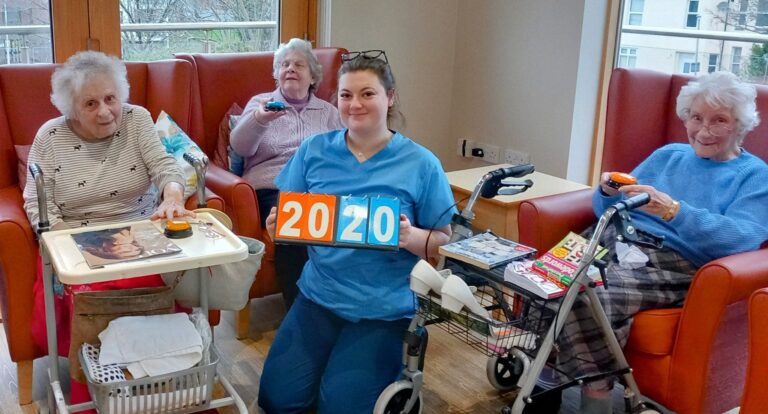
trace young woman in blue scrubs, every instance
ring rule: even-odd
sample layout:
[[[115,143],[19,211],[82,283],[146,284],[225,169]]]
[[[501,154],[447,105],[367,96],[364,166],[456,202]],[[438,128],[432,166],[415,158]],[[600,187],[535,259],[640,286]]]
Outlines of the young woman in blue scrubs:
[[[390,128],[388,122],[396,114],[395,81],[383,50],[346,53],[339,75],[338,105],[342,121],[347,128],[313,136],[305,141],[275,180],[280,191],[395,198],[400,201],[399,251],[391,251],[312,246],[299,283],[299,295],[280,326],[266,361],[260,382],[259,405],[266,413],[302,413],[313,409],[318,413],[371,413],[380,393],[397,378],[402,367],[402,337],[415,311],[414,297],[409,287],[410,270],[420,258],[437,255],[438,247],[448,241],[450,234],[450,219],[455,210],[452,194],[440,162],[431,152]],[[274,236],[276,216],[274,208],[266,221],[270,234]]]

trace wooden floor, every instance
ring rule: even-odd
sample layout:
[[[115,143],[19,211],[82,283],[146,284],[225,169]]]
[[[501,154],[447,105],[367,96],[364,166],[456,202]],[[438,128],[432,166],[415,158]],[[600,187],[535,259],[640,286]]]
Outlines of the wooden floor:
[[[486,357],[443,331],[432,327],[430,331],[430,338],[425,371],[424,414],[468,413],[485,414],[499,413],[502,408],[513,401],[514,393],[502,395],[489,384],[485,373]],[[259,380],[265,358],[277,328],[284,314],[282,299],[278,294],[269,297],[252,301],[252,316],[249,339],[241,341],[234,338],[234,313],[224,312],[222,322],[215,330],[215,342],[221,353],[221,372],[228,378],[247,405],[250,413],[259,413],[256,403]],[[0,401],[0,414],[32,414],[37,412],[37,403],[45,400],[47,358],[38,359],[34,364],[35,380],[33,395],[35,403],[22,407],[17,404],[16,366],[9,360],[4,331],[0,329]],[[568,390],[565,395],[566,402],[560,414],[578,414],[578,392]],[[63,373],[67,370],[66,359],[58,359]],[[620,408],[620,394],[617,390],[615,407]],[[236,410],[222,409],[221,414],[233,414]],[[616,413],[624,412],[617,409]]]

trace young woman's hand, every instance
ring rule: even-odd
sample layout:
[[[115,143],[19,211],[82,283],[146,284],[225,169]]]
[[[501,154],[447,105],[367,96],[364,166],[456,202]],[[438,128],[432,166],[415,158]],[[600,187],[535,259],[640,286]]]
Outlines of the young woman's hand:
[[[399,233],[399,248],[407,248],[410,242],[412,226],[410,221],[405,214],[400,214]]]
[[[275,236],[276,224],[276,207],[272,207],[268,216],[266,219],[265,224],[270,239],[274,240]]]

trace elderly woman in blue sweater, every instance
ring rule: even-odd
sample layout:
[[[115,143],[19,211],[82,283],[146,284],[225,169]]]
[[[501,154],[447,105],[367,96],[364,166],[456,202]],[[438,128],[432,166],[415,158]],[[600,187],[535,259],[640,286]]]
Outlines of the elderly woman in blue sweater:
[[[715,72],[690,82],[682,88],[677,99],[677,114],[686,127],[688,143],[669,144],[657,150],[630,173],[637,178],[637,185],[626,185],[616,189],[608,185],[610,173],[604,172],[593,198],[594,211],[598,215],[622,198],[648,192],[652,201],[630,214],[636,227],[665,238],[662,249],[640,248],[650,260],[643,266],[632,270],[612,261],[607,268],[609,290],[601,289],[597,292],[622,345],[626,344],[633,316],[639,311],[655,308],[681,306],[697,268],[714,259],[756,249],[768,238],[768,165],[741,147],[744,138],[759,122],[756,106],[756,89],[728,72]],[[558,367],[570,375],[579,376],[612,369],[612,360],[586,306],[582,302],[574,308],[559,339]],[[598,381],[582,388],[582,413],[611,413],[610,381]],[[559,406],[559,397],[527,408],[525,412],[556,413]],[[539,386],[545,385],[540,377]]]

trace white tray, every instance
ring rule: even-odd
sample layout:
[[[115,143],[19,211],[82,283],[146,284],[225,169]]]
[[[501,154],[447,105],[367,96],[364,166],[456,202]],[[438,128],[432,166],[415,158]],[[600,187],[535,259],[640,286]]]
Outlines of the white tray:
[[[62,283],[75,285],[135,277],[202,267],[244,260],[248,254],[248,248],[237,236],[224,226],[209,213],[198,213],[197,218],[190,221],[202,220],[213,224],[212,228],[224,237],[214,239],[207,237],[199,230],[197,225],[193,225],[193,236],[186,238],[172,240],[181,249],[181,253],[165,256],[157,256],[138,260],[106,265],[100,268],[90,269],[71,236],[76,233],[122,227],[140,223],[152,223],[162,232],[162,220],[152,221],[148,220],[110,225],[96,226],[45,232],[42,236],[42,241],[49,253],[55,272]]]

